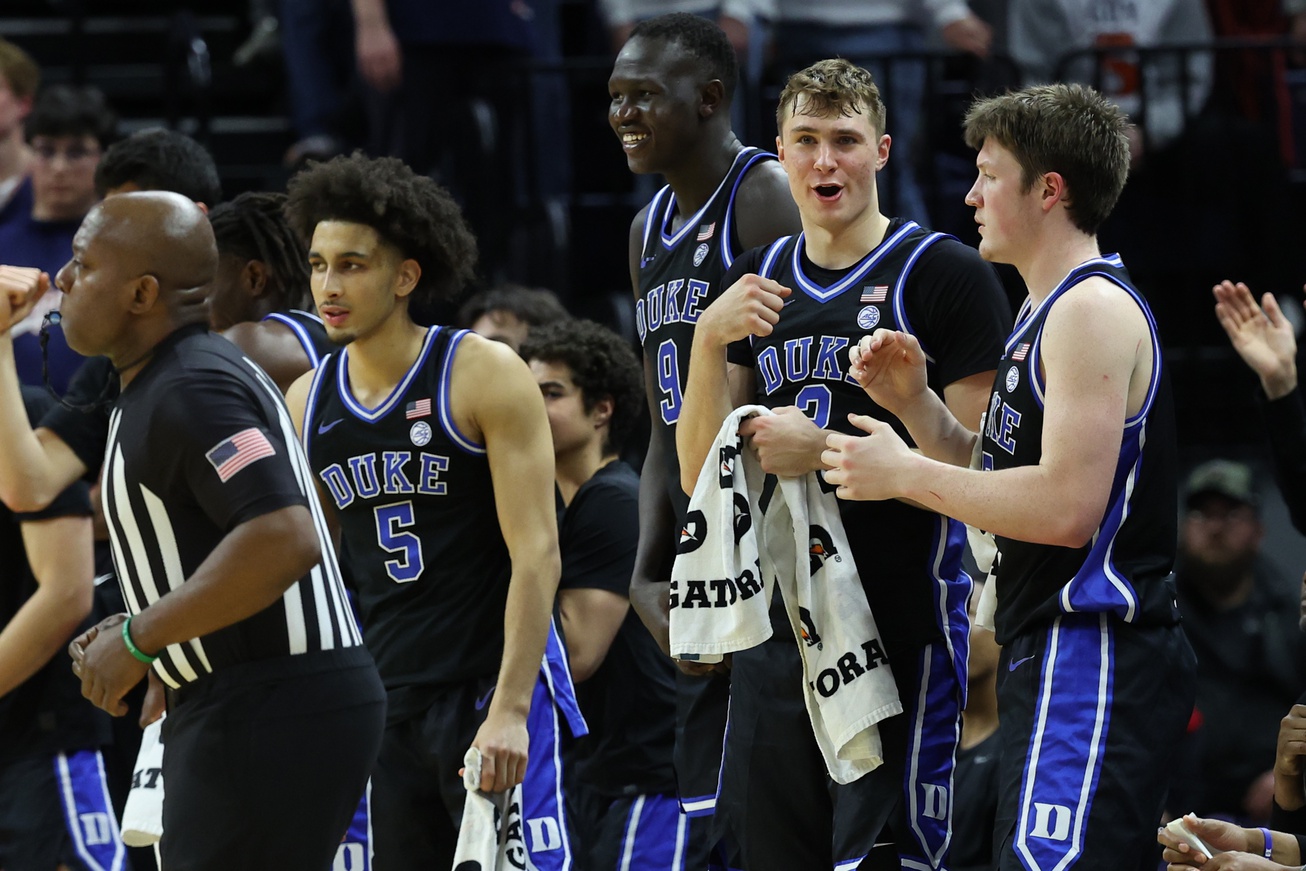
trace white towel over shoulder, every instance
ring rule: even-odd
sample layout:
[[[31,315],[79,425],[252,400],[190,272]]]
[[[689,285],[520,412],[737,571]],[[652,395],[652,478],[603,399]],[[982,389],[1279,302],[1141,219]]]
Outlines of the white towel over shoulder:
[[[877,722],[902,711],[887,655],[850,554],[833,487],[827,487],[815,472],[799,478],[782,478],[762,511],[765,475],[751,450],[742,450],[737,426],[746,417],[773,413],[760,405],[736,409],[724,422],[695,486],[672,573],[670,630],[672,655],[685,659],[710,659],[762,643],[772,634],[768,612],[773,583],[778,585],[803,663],[805,700],[816,738],[831,776],[837,783],[851,783],[883,762]]]

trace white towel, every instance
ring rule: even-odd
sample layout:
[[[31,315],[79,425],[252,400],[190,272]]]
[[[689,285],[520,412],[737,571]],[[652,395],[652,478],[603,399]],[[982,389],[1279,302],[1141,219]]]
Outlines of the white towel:
[[[773,582],[778,585],[803,663],[805,701],[816,738],[831,777],[838,783],[850,783],[883,763],[877,722],[903,711],[888,659],[850,554],[833,487],[826,487],[815,472],[799,478],[781,478],[764,513],[758,508],[765,476],[752,450],[742,450],[737,426],[746,417],[773,413],[760,405],[736,409],[724,422],[696,484],[672,573],[670,628],[672,655],[680,658],[724,654],[758,645],[772,634],[768,612]]]
[[[453,864],[454,871],[537,871],[526,848],[521,813],[521,785],[504,792],[489,794],[479,791],[482,762],[479,750],[472,746],[464,756],[464,783],[467,793]]]
[[[134,771],[132,785],[124,809],[121,827],[121,837],[124,844],[133,847],[145,847],[160,841],[163,831],[163,808],[164,786],[162,771],[164,746],[161,740],[161,729],[163,721],[162,717],[145,728]]]
[[[994,623],[997,605],[997,585],[994,571],[997,563],[997,547],[995,538],[992,534],[968,525],[966,526],[969,547],[978,569],[986,578],[976,609],[974,625],[989,631],[995,631]],[[979,428],[980,436],[976,438],[971,457],[970,469],[982,469],[982,443],[987,411],[981,417]]]

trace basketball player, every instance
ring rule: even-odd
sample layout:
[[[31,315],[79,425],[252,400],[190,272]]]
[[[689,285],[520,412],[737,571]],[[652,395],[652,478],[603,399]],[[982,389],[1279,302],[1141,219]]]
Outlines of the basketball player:
[[[70,348],[110,358],[123,386],[111,416],[103,492],[115,567],[130,613],[110,616],[69,645],[84,696],[114,716],[127,712],[121,697],[152,668],[168,688],[162,866],[177,868],[321,869],[329,864],[357,804],[379,749],[384,709],[384,689],[351,618],[319,504],[281,394],[269,378],[230,343],[209,333],[200,308],[176,304],[179,291],[194,299],[212,279],[218,256],[209,221],[193,202],[178,194],[151,192],[114,196],[93,209],[74,238],[72,259],[57,276]]]
[[[638,23],[617,58],[609,82],[609,121],[622,146],[632,173],[664,175],[667,183],[632,221],[629,251],[638,332],[645,355],[646,386],[653,430],[641,475],[640,542],[630,593],[631,602],[665,652],[667,648],[667,593],[675,534],[687,508],[687,499],[678,486],[679,470],[674,443],[693,332],[709,293],[715,292],[723,274],[740,253],[798,229],[797,215],[782,171],[771,154],[742,145],[731,128],[730,109],[738,78],[735,53],[725,34],[709,20],[681,12]],[[725,674],[678,678],[676,766],[682,808],[694,817],[712,815],[716,802],[729,689]],[[689,867],[701,867],[714,840],[707,826],[695,825]]]
[[[891,152],[879,90],[869,73],[843,60],[828,60],[792,75],[783,91],[777,112],[779,156],[802,219],[803,233],[741,255],[722,281],[725,291],[699,319],[677,437],[683,488],[690,491],[722,421],[738,405],[755,402],[779,411],[742,425],[766,472],[792,477],[820,470],[827,429],[848,431],[847,413],[876,410],[866,394],[846,378],[847,347],[870,324],[892,324],[916,334],[931,352],[930,385],[964,419],[978,421],[1008,322],[1006,299],[991,267],[958,241],[880,213],[876,181]],[[938,868],[947,862],[951,776],[965,686],[969,579],[960,567],[965,533],[960,525],[919,507],[892,503],[840,505],[854,560],[893,671],[904,712],[878,723],[886,762],[850,785],[834,784],[815,742],[802,691],[802,663],[784,611],[774,612],[772,641],[733,656],[731,727],[726,744],[723,800],[750,869]]]
[[[544,397],[552,434],[560,509],[561,579],[559,585],[559,610],[580,705],[591,733],[574,747],[575,775],[569,797],[578,809],[578,827],[591,871],[656,871],[682,867],[690,829],[677,801],[672,760],[675,720],[675,668],[629,606],[628,592],[638,539],[638,474],[618,457],[640,416],[644,390],[639,360],[625,339],[591,321],[568,321],[534,328],[522,349]]]
[[[385,681],[389,703],[383,750],[372,780],[375,867],[380,871],[449,867],[465,792],[458,774],[470,745],[483,756],[481,789],[502,792],[529,777],[527,720],[546,642],[559,572],[550,436],[540,391],[522,359],[504,344],[445,327],[420,327],[409,317],[409,306],[456,294],[473,275],[476,247],[456,205],[444,189],[392,158],[373,160],[357,155],[311,166],[291,180],[287,210],[293,227],[308,243],[314,298],[331,340],[348,346],[294,384],[287,397],[320,485],[338,516],[345,567],[358,596],[364,635]],[[555,814],[550,835],[527,840],[550,853],[568,850]],[[531,829],[533,794],[526,794],[522,813]],[[531,855],[538,868],[551,856]]]
[[[1016,265],[1030,293],[1001,357],[982,435],[960,422],[923,387],[923,354],[918,342],[899,332],[878,332],[859,350],[853,373],[882,407],[902,420],[925,456],[908,451],[896,430],[865,415],[850,419],[865,437],[830,436],[828,478],[847,499],[908,498],[996,534],[998,545],[996,636],[1008,665],[999,686],[1000,801],[995,832],[1002,868],[1155,869],[1158,859],[1155,838],[1174,750],[1184,733],[1194,700],[1194,656],[1178,624],[1171,570],[1175,555],[1177,500],[1175,428],[1155,322],[1117,255],[1100,255],[1095,234],[1123,189],[1129,164],[1127,117],[1092,89],[1076,85],[1047,85],[977,102],[966,115],[966,140],[978,151],[978,177],[967,198],[980,225],[982,257]],[[982,469],[966,469],[978,441]]]

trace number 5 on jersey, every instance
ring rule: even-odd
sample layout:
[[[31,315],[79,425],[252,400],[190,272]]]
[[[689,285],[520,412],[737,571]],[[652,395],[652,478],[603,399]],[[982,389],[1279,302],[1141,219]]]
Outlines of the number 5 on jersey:
[[[418,579],[424,571],[424,565],[420,538],[415,534],[405,530],[415,525],[414,509],[411,501],[375,507],[378,538],[381,548],[397,556],[384,562],[387,573],[396,583],[409,583]]]

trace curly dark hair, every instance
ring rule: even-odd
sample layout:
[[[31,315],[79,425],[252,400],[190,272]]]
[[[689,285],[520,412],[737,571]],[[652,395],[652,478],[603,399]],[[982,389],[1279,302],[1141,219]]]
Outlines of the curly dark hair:
[[[446,190],[429,177],[419,175],[398,158],[371,158],[357,152],[322,163],[313,162],[289,181],[286,213],[293,230],[308,244],[318,223],[333,220],[368,225],[387,243],[397,248],[405,259],[415,260],[421,268],[421,276],[413,293],[413,303],[426,304],[438,300],[452,300],[475,276],[477,245],[457,203]]]
[[[661,15],[638,23],[631,32],[629,39],[641,38],[679,44],[689,56],[696,59],[709,79],[721,80],[726,99],[731,100],[737,86],[739,75],[736,53],[725,33],[713,22],[694,14],[679,12]]]
[[[294,308],[306,309],[311,307],[310,278],[306,249],[285,218],[283,210],[287,199],[286,194],[246,192],[213,209],[209,215],[219,254],[233,256],[243,261],[258,260],[267,267],[269,289],[278,311]]]
[[[584,408],[589,412],[602,398],[611,397],[614,405],[604,452],[619,452],[635,428],[646,407],[643,375],[640,361],[630,345],[610,329],[590,320],[565,320],[532,329],[521,349],[523,359],[566,365],[571,370],[573,380],[581,390]]]
[[[94,183],[101,198],[109,191],[131,182],[143,190],[166,191],[178,193],[192,200],[213,207],[221,200],[221,185],[217,169],[212,157],[198,142],[178,132],[161,128],[141,130],[117,142],[106,151],[96,169]]]

